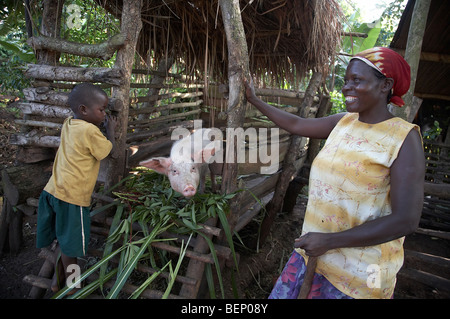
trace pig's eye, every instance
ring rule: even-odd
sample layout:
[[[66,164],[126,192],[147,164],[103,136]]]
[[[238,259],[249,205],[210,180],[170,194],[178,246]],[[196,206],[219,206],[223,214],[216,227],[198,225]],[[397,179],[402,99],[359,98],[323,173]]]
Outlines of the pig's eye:
[[[179,174],[178,173],[177,169],[172,169],[172,172],[175,176],[175,174]]]

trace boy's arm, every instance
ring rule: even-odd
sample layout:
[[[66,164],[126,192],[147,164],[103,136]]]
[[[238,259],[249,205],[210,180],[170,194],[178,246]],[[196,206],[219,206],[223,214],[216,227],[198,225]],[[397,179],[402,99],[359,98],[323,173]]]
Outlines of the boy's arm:
[[[106,135],[107,138],[112,144],[114,148],[115,142],[115,129],[117,125],[117,117],[115,116],[110,115],[106,115],[105,119],[105,123]]]

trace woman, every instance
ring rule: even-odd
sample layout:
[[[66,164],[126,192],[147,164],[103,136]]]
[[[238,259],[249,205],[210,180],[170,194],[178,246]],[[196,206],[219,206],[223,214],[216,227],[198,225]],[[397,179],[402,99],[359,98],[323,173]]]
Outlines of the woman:
[[[374,48],[362,52],[352,58],[346,71],[343,93],[348,113],[336,114],[324,118],[304,119],[268,105],[256,97],[252,86],[246,83],[246,99],[277,125],[293,134],[312,138],[327,139],[326,143],[312,164],[310,175],[309,198],[301,237],[295,240],[295,249],[273,289],[269,298],[297,298],[306,267],[307,256],[319,256],[312,286],[308,298],[392,298],[397,274],[403,263],[403,237],[415,231],[419,223],[423,202],[423,188],[425,167],[421,136],[418,127],[392,115],[387,108],[388,102],[401,107],[404,103],[400,97],[408,91],[410,80],[410,67],[399,54],[387,48]]]

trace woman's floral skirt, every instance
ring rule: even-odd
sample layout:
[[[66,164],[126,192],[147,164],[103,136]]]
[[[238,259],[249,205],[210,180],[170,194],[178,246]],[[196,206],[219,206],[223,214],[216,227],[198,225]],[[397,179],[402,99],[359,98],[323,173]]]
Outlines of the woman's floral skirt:
[[[306,270],[306,266],[303,257],[294,250],[284,269],[278,279],[268,299],[297,299],[304,277]],[[311,289],[311,290],[307,298],[310,299],[353,299],[346,295],[333,286],[325,277],[315,272]]]

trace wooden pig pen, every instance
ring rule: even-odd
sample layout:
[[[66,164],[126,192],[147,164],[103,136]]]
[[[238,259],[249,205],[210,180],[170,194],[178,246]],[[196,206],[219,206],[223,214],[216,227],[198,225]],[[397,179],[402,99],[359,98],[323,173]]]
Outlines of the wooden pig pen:
[[[216,115],[220,115],[220,109],[226,105],[226,89],[213,85],[209,86],[208,99],[204,101],[204,85],[196,83],[186,84],[184,77],[178,74],[168,74],[164,83],[157,86],[142,82],[130,84],[131,89],[144,87],[159,88],[160,92],[150,97],[144,96],[130,97],[130,105],[151,99],[156,106],[151,106],[140,109],[131,107],[129,111],[129,118],[127,134],[127,153],[126,161],[127,169],[132,170],[141,160],[155,156],[168,156],[172,144],[171,133],[176,127],[194,128],[194,121],[201,121],[204,127],[210,127],[210,123],[215,123],[214,127],[226,130],[226,122],[207,110],[217,109]],[[11,142],[22,147],[23,154],[41,154],[41,150],[45,149],[44,154],[54,154],[55,149],[59,144],[59,130],[63,121],[70,113],[67,103],[67,90],[75,85],[57,77],[56,82],[23,90],[27,100],[19,105],[26,119],[15,121],[32,130],[12,136]],[[239,196],[239,211],[234,213],[237,217],[233,230],[237,232],[248,224],[274,196],[277,186],[286,190],[289,181],[280,184],[281,169],[274,174],[266,175],[259,174],[262,163],[249,164],[244,162],[239,169],[239,187],[247,189]],[[274,89],[257,89],[257,94],[268,101],[293,113],[306,112],[307,116],[316,116],[320,106],[323,110],[329,106],[329,97],[310,96],[311,106],[303,106],[305,92],[292,92]],[[199,283],[203,275],[200,263],[214,263],[208,251],[197,252],[198,248],[194,245],[186,256],[198,262],[190,276],[178,276],[183,286],[181,297],[191,298],[197,296]],[[44,248],[42,254],[46,259],[40,275],[31,274],[25,279],[35,286],[30,295],[36,297],[49,285],[50,279],[45,278],[53,269],[53,253]],[[256,110],[248,108],[244,128],[253,127],[272,128],[273,124],[264,119]],[[286,131],[280,131],[279,137],[280,147],[280,169],[287,151],[294,152],[292,138]],[[300,146],[291,164],[295,172],[299,170],[306,159],[308,146],[305,139],[299,139]],[[107,237],[111,220],[106,219],[93,219],[92,233]],[[215,243],[215,249],[219,256],[230,262],[231,255],[229,247]],[[208,234],[219,238],[223,232],[215,222],[205,229]],[[132,74],[143,75],[149,80],[159,73],[140,69],[133,69]],[[97,192],[92,195],[94,200],[108,203],[115,199]],[[41,170],[51,168],[51,161],[46,160],[35,164],[27,164]],[[36,195],[24,199],[23,207],[35,206],[37,201]],[[156,248],[178,253],[179,249],[172,246],[155,243]],[[149,290],[141,296],[150,298],[160,298],[163,293]],[[50,67],[43,65],[30,65],[27,74],[36,70],[45,70]],[[102,163],[102,169],[98,178],[99,185],[105,183],[105,167]],[[118,102],[112,98],[109,105],[111,111],[117,111]],[[155,118],[139,119],[140,115],[156,113],[160,113]],[[102,256],[100,251],[90,251],[91,256]],[[37,74],[34,84],[39,85],[41,80]],[[110,84],[103,83],[104,89],[109,90]],[[41,183],[45,183],[49,174],[45,174]],[[128,285],[124,288],[133,291],[133,286]],[[144,268],[140,271],[148,272],[153,271]],[[82,69],[70,69],[72,73]],[[172,112],[181,108],[183,112]],[[13,173],[14,180],[20,178]],[[176,294],[169,297],[177,298]],[[36,161],[36,156],[30,156]]]
[[[34,214],[36,205],[36,200],[49,177],[53,158],[59,143],[60,128],[64,119],[72,113],[67,104],[68,93],[77,83],[90,82],[100,85],[109,95],[109,110],[119,118],[119,126],[116,136],[116,147],[101,167],[98,182],[106,191],[121,179],[143,159],[154,156],[168,155],[172,142],[170,134],[177,126],[193,130],[195,121],[201,121],[202,127],[233,128],[273,128],[273,124],[245,102],[241,81],[251,67],[256,86],[263,87],[269,82],[275,87],[291,81],[297,89],[288,90],[257,88],[256,93],[267,101],[287,111],[306,117],[324,116],[331,105],[322,83],[328,64],[332,60],[341,31],[334,1],[312,4],[308,1],[291,1],[280,5],[276,0],[253,3],[243,1],[175,1],[169,5],[163,1],[98,1],[101,6],[121,20],[121,32],[112,39],[99,45],[80,45],[76,48],[69,47],[67,41],[60,39],[53,24],[61,14],[58,10],[65,1],[47,0],[44,6],[42,36],[30,38],[29,42],[36,50],[39,63],[29,65],[24,75],[32,79],[33,86],[24,90],[25,101],[18,104],[24,118],[16,121],[23,128],[21,133],[12,136],[11,143],[19,146],[18,161],[22,164],[1,173],[6,199],[2,216],[16,216],[20,225],[20,213]],[[319,141],[308,141],[279,130],[280,168],[275,174],[263,175],[258,172],[262,164],[223,165],[220,191],[225,194],[244,188],[230,203],[229,225],[233,231],[240,231],[270,202],[261,236],[266,235],[277,213],[281,211],[284,195],[290,182],[305,162],[308,148],[317,150]],[[197,298],[199,294],[206,264],[213,264],[211,253],[203,238],[199,236],[190,242],[186,255],[189,262],[185,272],[176,276],[181,288],[168,298]],[[41,250],[44,261],[40,274],[31,274],[24,279],[34,286],[30,293],[30,298],[40,298],[49,286],[53,272],[54,248]],[[100,58],[110,58],[116,52],[114,68],[87,68],[59,65],[58,60],[61,53]],[[214,248],[223,265],[232,260],[230,248],[223,239],[223,230],[216,218],[206,222],[202,230],[214,243]],[[93,219],[92,233],[106,237],[111,221],[108,216]],[[97,188],[92,197],[101,206],[116,200],[109,193],[100,193]],[[179,246],[156,243],[151,245],[176,255],[181,251]],[[304,75],[311,69],[315,70],[304,93],[298,89]],[[162,298],[162,291],[146,289],[141,296],[145,298]],[[135,271],[149,274],[158,271],[140,264]],[[142,57],[153,54],[153,66],[142,64]],[[186,66],[182,72],[171,71],[173,63]],[[136,288],[127,283],[122,290],[129,294]],[[11,207],[20,207],[18,214],[14,215]],[[102,254],[98,251],[88,251],[94,257]],[[151,21],[145,16],[154,9]],[[242,22],[246,30],[243,38]],[[192,3],[198,9],[193,12]],[[19,234],[15,242],[21,242]]]

